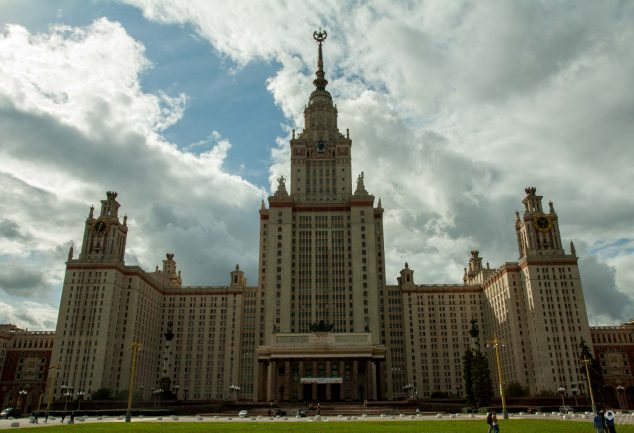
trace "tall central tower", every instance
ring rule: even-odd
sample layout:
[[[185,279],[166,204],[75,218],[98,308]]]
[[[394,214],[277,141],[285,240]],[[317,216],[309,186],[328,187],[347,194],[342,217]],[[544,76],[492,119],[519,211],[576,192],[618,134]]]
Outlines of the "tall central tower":
[[[381,331],[382,300],[385,283],[384,268],[382,210],[380,206],[374,207],[374,197],[365,190],[363,173],[359,174],[354,192],[352,186],[351,161],[352,141],[340,133],[337,124],[337,109],[326,86],[322,48],[326,32],[313,33],[318,45],[317,71],[313,89],[304,112],[304,129],[290,140],[291,156],[290,195],[283,177],[279,178],[276,192],[268,198],[268,209],[263,202],[260,214],[259,284],[256,296],[260,313],[256,320],[260,327],[258,343],[262,354],[282,341],[307,342],[317,334],[323,339],[330,335],[333,339],[338,334],[357,334],[345,336],[350,341],[358,341],[367,346],[382,344]],[[257,399],[280,400],[290,398],[311,399],[311,395],[293,396],[289,392],[297,392],[297,383],[285,378],[286,390],[278,388],[273,382],[280,383],[271,377],[260,384],[260,388],[267,387],[267,395],[259,394]],[[333,376],[333,368],[347,368],[340,354],[331,354],[331,360],[311,365],[310,377]],[[367,385],[361,390],[345,385],[333,390],[329,384],[328,393],[332,399],[370,397],[370,388],[376,394],[376,385]],[[287,364],[296,379],[307,379],[308,373],[295,364]],[[308,344],[301,349],[307,355],[328,359],[327,354],[316,354],[314,345]],[[370,367],[372,377],[376,380],[377,368]],[[365,372],[367,360],[359,360],[362,364]],[[299,389],[299,394],[314,391]],[[261,374],[276,375],[270,372]]]
[[[291,149],[291,194],[297,202],[324,202],[345,201],[351,196],[351,140],[340,133],[337,124],[337,109],[334,105],[331,95],[326,89],[327,83],[323,66],[322,46],[325,36],[318,36],[318,64],[316,74],[316,78],[313,82],[316,88],[311,94],[304,112],[305,129],[296,138],[294,133],[290,143]]]

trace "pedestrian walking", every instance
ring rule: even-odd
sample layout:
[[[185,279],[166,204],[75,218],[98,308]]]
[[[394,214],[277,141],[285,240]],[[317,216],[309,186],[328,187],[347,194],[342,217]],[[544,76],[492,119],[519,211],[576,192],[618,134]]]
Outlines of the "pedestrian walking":
[[[74,424],[74,420],[75,416],[74,412],[71,412],[69,422],[69,424]]]
[[[495,410],[494,409],[491,413],[491,420],[492,432],[495,433],[499,433],[499,426]]]
[[[598,411],[593,420],[593,425],[595,429],[596,433],[604,433],[604,420],[603,413],[602,411]]]
[[[487,433],[491,433],[493,432],[492,421],[492,412],[490,411],[487,412],[486,420],[488,425],[488,429]]]
[[[61,420],[61,421],[59,422],[64,423],[65,417],[66,417],[66,413],[62,413]]]
[[[615,424],[615,415],[613,411],[609,410],[605,413],[605,428],[606,426],[608,432],[611,433],[616,433]]]

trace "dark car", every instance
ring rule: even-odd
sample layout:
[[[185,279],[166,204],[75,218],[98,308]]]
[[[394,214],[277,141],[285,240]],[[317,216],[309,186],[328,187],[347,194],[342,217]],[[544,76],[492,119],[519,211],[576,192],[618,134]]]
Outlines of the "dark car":
[[[21,414],[20,410],[16,408],[6,408],[0,412],[0,419],[19,418]]]

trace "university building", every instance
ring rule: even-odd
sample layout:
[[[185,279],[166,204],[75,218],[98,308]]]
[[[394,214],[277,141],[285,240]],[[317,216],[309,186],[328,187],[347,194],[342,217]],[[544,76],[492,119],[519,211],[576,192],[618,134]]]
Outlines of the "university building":
[[[132,342],[143,343],[138,357],[135,387],[148,399],[157,392],[187,400],[320,401],[396,400],[413,396],[430,397],[434,392],[463,397],[462,356],[473,343],[469,332],[474,325],[480,329],[478,344],[490,359],[492,372],[496,372],[494,351],[485,347],[495,338],[505,343],[500,353],[505,384],[517,382],[536,394],[563,386],[569,389],[586,379],[578,361],[578,341],[592,342],[574,246],[565,248],[560,235],[558,216],[551,201],[545,209],[535,187],[526,187],[522,210],[509,219],[509,231],[514,223],[519,259],[493,269],[476,250],[471,251],[461,284],[416,284],[413,269],[405,262],[397,281],[386,281],[382,204],[365,188],[364,175],[351,173],[353,145],[349,132],[339,132],[337,109],[327,88],[322,51],[323,33],[319,33],[317,73],[304,113],[304,128],[291,136],[290,179],[279,178],[276,191],[259,210],[260,223],[258,284],[249,286],[239,265],[229,272],[228,286],[184,286],[172,253],[166,254],[162,267],[151,272],[124,262],[128,224],[119,214],[118,194],[109,191],[98,210],[91,208],[84,224],[84,236],[79,254],[69,253],[51,362],[62,365],[58,381],[90,393],[105,387],[116,393],[129,389]],[[498,391],[497,375],[492,375]]]
[[[53,331],[31,331],[19,328],[12,324],[0,324],[0,402],[2,408],[11,407],[18,408],[23,413],[29,413],[33,410],[37,409],[42,402],[46,403],[44,396],[44,390],[46,386],[55,334]]]

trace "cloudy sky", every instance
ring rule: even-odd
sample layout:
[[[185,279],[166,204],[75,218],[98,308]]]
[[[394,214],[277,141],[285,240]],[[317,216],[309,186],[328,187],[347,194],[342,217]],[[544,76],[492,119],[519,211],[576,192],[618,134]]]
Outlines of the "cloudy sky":
[[[518,258],[513,222],[527,186],[534,185],[545,199],[554,201],[565,245],[572,239],[576,243],[591,324],[613,324],[634,318],[634,200],[629,188],[634,182],[634,3],[615,1],[488,1],[346,2],[125,0],[120,2],[73,0],[0,0],[0,321],[36,329],[54,329],[68,247],[79,246],[89,206],[105,198],[105,190],[116,190],[130,226],[126,262],[152,270],[168,250],[174,253],[187,285],[227,284],[230,269],[239,262],[252,284],[256,282],[259,203],[269,194],[274,178],[289,171],[288,139],[292,128],[302,128],[302,111],[312,87],[317,49],[311,35],[319,26],[329,31],[324,50],[328,87],[338,104],[340,130],[351,129],[354,173],[364,171],[367,190],[383,200],[388,281],[391,285],[406,260],[415,271],[416,283],[459,282],[471,248],[478,248],[493,267]]]

